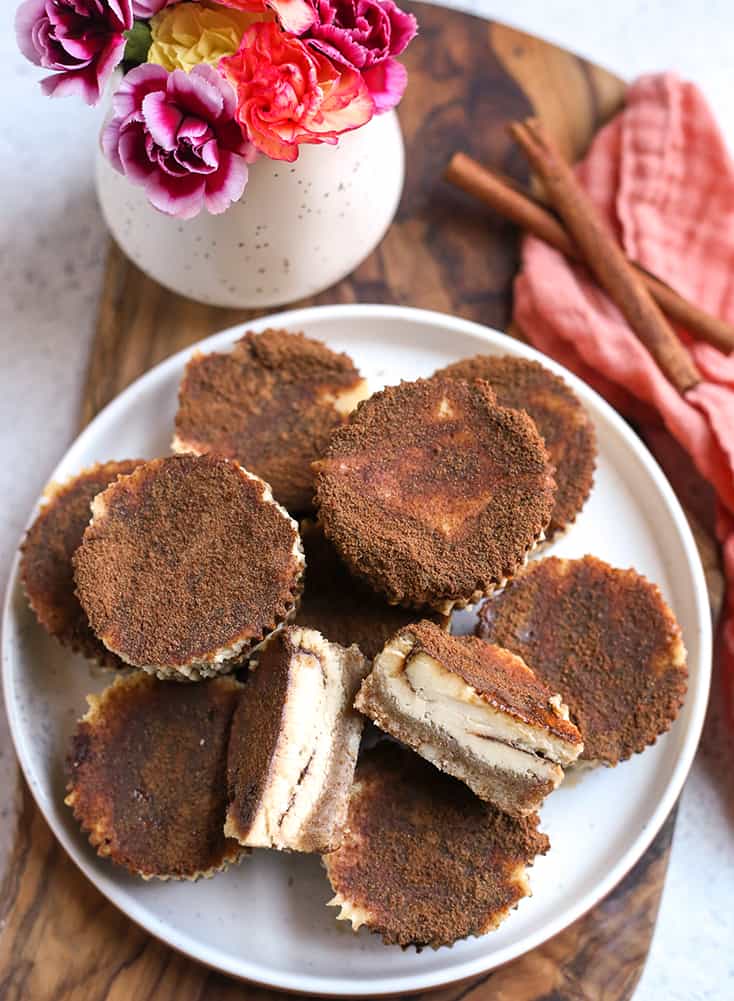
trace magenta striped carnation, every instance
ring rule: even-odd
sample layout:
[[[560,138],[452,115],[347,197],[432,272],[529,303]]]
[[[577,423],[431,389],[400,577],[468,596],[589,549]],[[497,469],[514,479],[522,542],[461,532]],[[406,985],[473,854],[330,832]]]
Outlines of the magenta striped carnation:
[[[53,72],[41,82],[45,93],[56,96],[73,94],[80,96],[89,104],[97,103],[108,79],[123,56],[125,45],[124,32],[133,27],[133,0],[24,0],[16,13],[16,33],[20,50],[30,61]]]
[[[215,69],[205,64],[198,65],[188,74],[179,69],[169,73],[161,66],[146,63],[127,73],[113,99],[114,116],[102,132],[102,147],[112,165],[134,183],[143,186],[151,203],[162,212],[183,219],[193,218],[204,206],[213,214],[221,213],[243,195],[254,150],[245,139],[235,118],[236,98],[232,88]]]

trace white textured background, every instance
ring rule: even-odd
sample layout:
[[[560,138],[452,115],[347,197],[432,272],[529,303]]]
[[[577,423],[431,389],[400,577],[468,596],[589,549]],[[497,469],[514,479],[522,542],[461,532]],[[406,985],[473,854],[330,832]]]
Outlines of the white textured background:
[[[5,579],[9,562],[33,501],[73,437],[104,262],[106,237],[92,187],[92,156],[101,113],[71,100],[44,100],[34,83],[39,74],[17,54],[12,30],[13,0],[4,0],[0,17],[0,93],[4,95],[0,139],[0,338],[0,432],[4,461],[0,467],[0,583]],[[708,722],[705,739],[683,796],[668,877],[652,952],[634,1001],[734,1000],[734,749],[714,718]],[[618,0],[614,3],[591,3],[587,0],[470,0],[455,6],[506,21],[584,55],[628,78],[646,71],[672,68],[698,82],[711,102],[734,150],[734,106],[731,69],[731,43],[734,36],[734,4],[729,0]]]

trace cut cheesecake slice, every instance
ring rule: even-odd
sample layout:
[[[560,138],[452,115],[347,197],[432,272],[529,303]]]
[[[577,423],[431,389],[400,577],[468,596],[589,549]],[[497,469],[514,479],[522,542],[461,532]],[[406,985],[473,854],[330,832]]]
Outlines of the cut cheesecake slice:
[[[374,661],[374,669],[362,685],[354,705],[386,732],[406,744],[442,770],[465,782],[480,798],[515,816],[530,815],[563,780],[563,767],[574,762],[583,749],[582,739],[559,695],[538,680],[522,659],[506,650],[469,636],[450,636],[430,622],[424,621],[399,631]]]
[[[247,683],[232,725],[228,758],[228,811],[224,830],[227,837],[236,838],[242,845],[309,852],[332,850],[340,843],[364,720],[352,708],[355,694],[369,667],[356,645],[346,648],[328,642],[315,630],[290,626],[267,641]]]

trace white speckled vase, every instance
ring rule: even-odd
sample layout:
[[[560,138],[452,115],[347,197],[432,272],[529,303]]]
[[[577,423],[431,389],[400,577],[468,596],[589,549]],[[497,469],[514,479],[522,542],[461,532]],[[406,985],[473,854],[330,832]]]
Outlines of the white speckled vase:
[[[240,308],[268,307],[291,302],[317,293],[340,280],[363,261],[383,237],[397,210],[404,180],[404,149],[401,131],[395,111],[373,118],[366,126],[342,136],[338,145],[303,145],[296,163],[290,164],[261,157],[250,168],[248,184],[241,200],[217,217],[203,210],[194,220],[182,221],[166,216],[150,206],[143,191],[114,170],[99,151],[96,172],[98,194],[105,220],[114,238],[132,261],[156,281],[177,293],[208,304]]]

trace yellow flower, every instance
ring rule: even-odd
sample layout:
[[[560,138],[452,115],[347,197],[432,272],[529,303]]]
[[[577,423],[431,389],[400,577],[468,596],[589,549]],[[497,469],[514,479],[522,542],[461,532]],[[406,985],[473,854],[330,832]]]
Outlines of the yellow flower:
[[[273,14],[247,12],[233,9],[210,2],[184,2],[165,8],[151,19],[152,42],[148,54],[148,62],[159,64],[169,71],[179,68],[189,72],[196,64],[205,63],[216,66],[221,58],[234,54],[238,49],[245,30],[253,23],[273,19]]]

